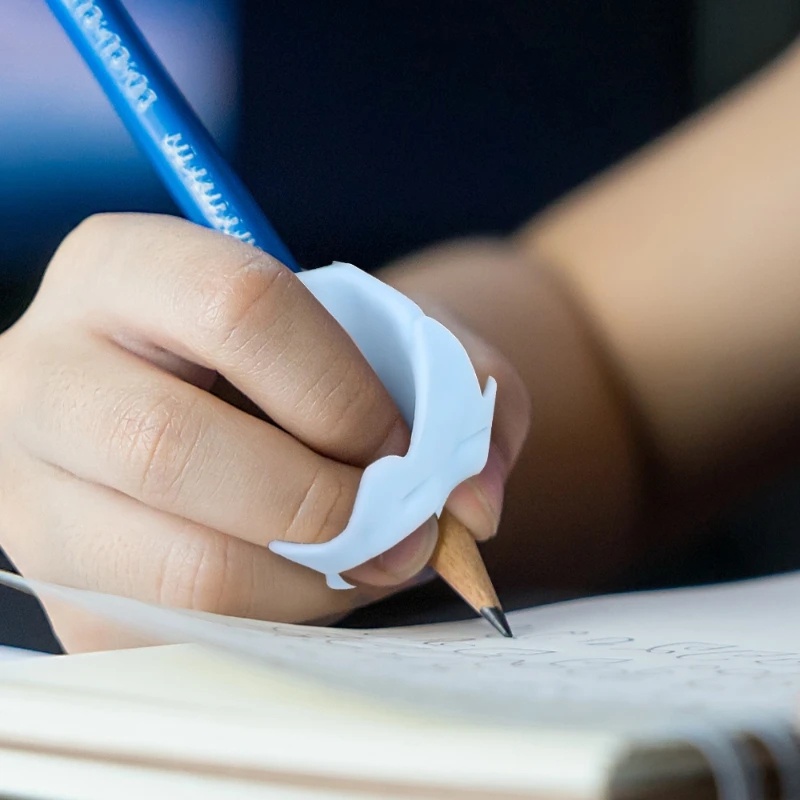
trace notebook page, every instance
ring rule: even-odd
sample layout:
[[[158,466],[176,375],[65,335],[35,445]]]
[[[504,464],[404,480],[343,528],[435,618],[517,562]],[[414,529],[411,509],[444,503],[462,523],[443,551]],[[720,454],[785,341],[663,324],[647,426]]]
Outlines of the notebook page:
[[[612,766],[627,753],[627,741],[609,732],[560,732],[451,723],[375,701],[372,697],[333,692],[248,661],[188,644],[44,659],[28,668],[0,665],[0,764],[10,761],[3,745],[19,741],[36,751],[55,751],[66,742],[99,762],[133,756],[137,763],[200,766],[206,774],[247,775],[256,770],[265,781],[304,775],[332,788],[347,779],[418,787],[407,794],[428,797],[421,786],[449,787],[448,797],[465,797],[483,787],[482,797],[500,798],[537,789],[544,798],[564,797],[570,800],[601,797]],[[0,772],[0,793],[6,789],[5,769]],[[671,756],[689,749],[660,748]],[[531,756],[520,760],[521,751]]]
[[[313,788],[292,787],[239,779],[172,772],[162,769],[148,769],[138,765],[122,765],[111,762],[103,763],[32,753],[19,752],[5,755],[3,759],[3,773],[0,779],[6,797],[32,798],[57,798],[61,800],[108,800],[112,797],[165,798],[172,800],[309,800],[353,800],[352,792],[344,790],[327,790],[323,787]],[[358,800],[385,800],[385,794],[358,792]]]
[[[595,717],[606,726],[611,717],[629,721],[642,718],[641,708],[663,723],[665,715],[727,719],[759,713],[788,719],[793,713],[800,693],[800,575],[792,575],[709,588],[616,596],[576,601],[511,613],[510,620],[516,639],[500,639],[482,620],[400,629],[358,631],[283,625],[161,608],[126,599],[38,583],[3,574],[1,581],[70,602],[167,643],[199,642],[247,655],[329,683],[442,710],[491,714],[524,721]]]

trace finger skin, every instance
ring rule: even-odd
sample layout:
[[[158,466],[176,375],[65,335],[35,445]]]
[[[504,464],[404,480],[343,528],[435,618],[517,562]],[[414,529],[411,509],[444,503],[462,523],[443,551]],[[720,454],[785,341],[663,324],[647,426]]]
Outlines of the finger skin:
[[[58,343],[28,350],[28,361],[36,364],[27,381],[16,384],[5,418],[17,420],[11,427],[15,442],[38,459],[87,482],[112,489],[159,511],[262,547],[277,539],[308,543],[327,541],[340,533],[347,524],[362,475],[360,469],[325,458],[272,425],[247,414],[106,341],[63,335]],[[348,574],[356,582],[386,587],[401,584],[425,566],[435,545],[435,529],[422,536],[412,536],[388,552]]]
[[[147,602],[242,617],[301,622],[332,614],[342,614],[381,595],[379,590],[362,587],[341,593],[327,588],[323,576],[282,560],[266,549],[147,506],[113,490],[87,482],[23,455],[16,459],[16,480],[0,467],[0,474],[7,483],[13,483],[23,502],[14,522],[25,529],[25,537],[16,537],[9,547],[9,555],[22,573],[55,583],[127,596]]]
[[[62,337],[62,341],[36,348],[37,362],[25,386],[18,385],[13,434],[16,441],[35,456],[87,481],[104,485],[154,508],[264,547],[275,539],[303,542],[326,541],[339,533],[347,523],[360,479],[360,470],[321,456],[278,428],[249,415],[102,340],[83,341],[78,337]]]
[[[54,258],[44,283],[48,315],[63,322],[70,320],[112,337],[122,335],[162,348],[188,362],[220,373],[286,431],[323,455],[363,468],[379,454],[405,452],[409,433],[392,399],[350,338],[290,270],[256,248],[177,218],[153,215],[113,214],[91,217],[68,236]],[[67,290],[72,295],[69,305],[59,301]]]

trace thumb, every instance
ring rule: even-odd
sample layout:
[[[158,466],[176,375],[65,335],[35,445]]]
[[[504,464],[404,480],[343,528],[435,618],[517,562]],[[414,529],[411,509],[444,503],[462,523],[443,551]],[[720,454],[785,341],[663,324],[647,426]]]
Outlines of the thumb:
[[[484,541],[493,537],[497,532],[502,514],[505,486],[510,470],[509,466],[493,441],[490,446],[488,458],[485,466],[480,473],[461,484],[453,491],[448,499],[446,507],[473,535],[479,541]]]

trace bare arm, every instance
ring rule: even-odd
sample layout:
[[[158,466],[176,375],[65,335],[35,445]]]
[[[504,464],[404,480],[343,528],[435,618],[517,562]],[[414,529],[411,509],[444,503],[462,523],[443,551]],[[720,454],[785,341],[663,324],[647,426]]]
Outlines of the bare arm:
[[[794,49],[765,73],[722,102],[533,220],[511,243],[440,249],[389,271],[388,278],[411,293],[441,299],[507,355],[521,373],[533,401],[532,431],[509,487],[505,534],[494,543],[496,560],[518,581],[586,585],[604,581],[659,542],[679,542],[699,516],[746,483],[761,479],[783,459],[797,454],[800,414],[800,54]]]

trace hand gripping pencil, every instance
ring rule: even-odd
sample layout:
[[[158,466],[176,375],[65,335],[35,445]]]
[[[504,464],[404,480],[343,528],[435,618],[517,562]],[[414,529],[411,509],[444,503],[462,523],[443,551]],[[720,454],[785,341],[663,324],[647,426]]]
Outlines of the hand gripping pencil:
[[[145,153],[180,209],[191,220],[258,247],[298,274],[302,271],[248,191],[227,164],[212,139],[146,41],[119,0],[45,0],[95,76],[134,140]],[[512,635],[471,534],[446,511],[440,518],[440,538],[431,566],[477,611],[505,636]]]

